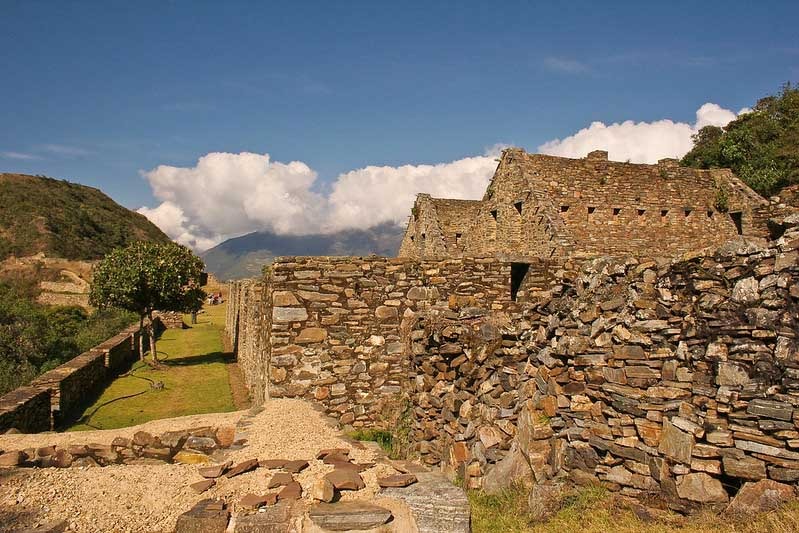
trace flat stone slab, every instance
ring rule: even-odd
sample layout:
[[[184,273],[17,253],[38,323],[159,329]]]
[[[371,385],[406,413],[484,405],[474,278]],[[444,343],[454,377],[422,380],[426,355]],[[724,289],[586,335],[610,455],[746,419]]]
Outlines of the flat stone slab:
[[[248,493],[239,500],[239,507],[246,509],[257,509],[266,505],[274,505],[276,502],[276,495],[274,494],[259,495],[252,493]]]
[[[202,477],[212,479],[217,478],[223,475],[225,471],[229,468],[230,464],[229,462],[223,464],[204,467],[198,469],[198,472]]]
[[[288,461],[284,464],[282,468],[289,472],[294,473],[298,473],[300,472],[309,466],[308,461],[304,460],[295,460],[293,461]]]
[[[417,477],[413,474],[398,474],[380,478],[378,478],[378,482],[379,486],[384,488],[395,487],[406,487],[417,482]]]
[[[242,462],[231,468],[225,475],[226,477],[231,478],[238,475],[251,471],[258,467],[258,459],[251,459]]]
[[[287,485],[295,481],[292,474],[288,472],[279,472],[274,474],[268,483],[266,488],[270,489]]]
[[[271,469],[282,469],[285,464],[289,462],[289,460],[283,459],[268,459],[259,461],[259,466],[264,468]]]
[[[392,517],[392,513],[387,509],[365,502],[347,501],[334,503],[319,503],[312,506],[309,511],[309,518],[319,527],[326,530],[337,531],[360,530],[371,529],[386,523]]]
[[[318,452],[316,459],[323,459],[329,455],[338,454],[338,455],[349,456],[349,449],[345,448],[329,448],[327,449],[323,449]]]
[[[333,485],[335,489],[342,490],[358,490],[363,489],[365,485],[362,478],[356,471],[348,469],[337,469],[325,475],[323,479],[326,479]]]
[[[403,501],[408,505],[415,520],[419,533],[439,533],[444,531],[454,533],[470,533],[470,508],[468,499],[464,490],[452,484],[443,474],[430,472],[416,472],[418,482],[404,488],[386,488],[381,491],[380,495]]]
[[[291,500],[297,500],[301,498],[302,494],[302,488],[300,484],[296,481],[292,481],[283,488],[277,495],[278,501]]]
[[[191,488],[198,493],[202,493],[212,487],[215,483],[215,479],[207,479],[201,481],[190,484],[190,488]]]

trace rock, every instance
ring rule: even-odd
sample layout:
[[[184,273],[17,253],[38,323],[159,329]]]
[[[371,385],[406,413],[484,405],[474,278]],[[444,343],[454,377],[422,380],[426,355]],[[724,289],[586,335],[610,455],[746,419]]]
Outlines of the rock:
[[[283,468],[285,464],[289,462],[288,460],[278,459],[270,459],[264,460],[259,461],[259,466],[264,468],[271,469],[279,469]]]
[[[308,514],[311,520],[320,528],[324,530],[335,531],[363,530],[375,528],[389,521],[393,514],[389,510],[370,503],[357,501],[348,501],[333,503],[319,503],[312,506],[309,510]]]
[[[395,307],[382,306],[378,306],[375,311],[375,317],[379,320],[396,319],[398,316],[398,309]]]
[[[256,509],[267,504],[267,496],[257,495],[253,493],[248,493],[239,500],[238,506],[244,509]]]
[[[695,502],[704,503],[726,503],[729,499],[728,495],[724,490],[720,481],[705,473],[692,473],[678,476],[676,482],[676,488],[678,496],[683,499]]]
[[[327,337],[327,330],[322,328],[314,327],[306,328],[300,331],[299,335],[293,341],[298,344],[307,344],[323,342]]]
[[[789,485],[766,479],[755,482],[748,482],[744,484],[730,504],[727,510],[733,513],[752,516],[753,514],[771,511],[795,499],[796,495],[793,488]]]
[[[198,493],[202,493],[212,487],[215,483],[215,479],[207,479],[200,481],[196,482],[189,485],[191,489],[192,489]]]
[[[267,507],[261,507],[257,513],[245,514],[240,514],[236,515],[234,533],[293,533],[296,531],[291,525],[292,508],[290,502],[282,502],[275,504],[271,502],[267,502]]]
[[[258,467],[258,459],[249,459],[238,464],[231,468],[225,475],[228,479],[236,476],[253,470]]]
[[[667,420],[664,420],[663,430],[658,451],[678,462],[690,464],[694,443],[694,439],[693,435],[682,431]]]
[[[793,409],[791,405],[784,402],[755,398],[750,401],[746,411],[748,414],[781,420],[791,421],[793,417]]]
[[[222,426],[217,429],[215,433],[215,437],[219,444],[219,447],[224,448],[228,448],[233,445],[235,438],[236,428],[233,426]]]
[[[229,512],[221,501],[207,499],[199,502],[190,510],[179,516],[175,528],[175,533],[223,533],[226,531],[229,519]]]
[[[161,444],[174,450],[178,450],[182,447],[189,435],[189,432],[184,430],[180,430],[178,431],[169,431],[160,435],[159,440]]]
[[[733,362],[720,362],[718,365],[718,369],[716,377],[716,384],[720,386],[734,387],[745,386],[751,381],[749,375],[745,369],[739,365]]]
[[[66,468],[71,466],[73,460],[73,456],[64,448],[59,449],[51,456],[52,466],[58,468]]]
[[[141,451],[141,456],[147,458],[154,459],[165,462],[170,462],[173,460],[172,453],[170,448],[162,447],[148,446]]]
[[[100,465],[91,457],[80,457],[72,461],[71,467],[76,468],[80,467],[84,468],[93,467],[99,467]]]
[[[272,313],[272,318],[275,323],[300,322],[308,320],[308,314],[305,308],[299,307],[274,307]]]
[[[562,497],[562,489],[560,485],[549,483],[539,483],[533,485],[528,496],[528,510],[533,520],[541,521],[551,516],[560,508]]]
[[[482,426],[478,431],[479,438],[486,449],[488,449],[501,443],[503,439],[502,433],[497,429],[490,426]]]
[[[292,291],[274,291],[272,296],[273,300],[273,306],[278,307],[284,307],[297,306],[301,304],[299,302]]]
[[[302,460],[294,460],[285,462],[282,468],[289,472],[294,473],[298,473],[302,471],[309,466],[308,461]]]
[[[530,467],[522,452],[514,442],[508,454],[491,468],[482,479],[482,489],[488,494],[499,494],[505,489],[514,484],[530,484],[535,481],[533,472]]]
[[[189,436],[184,444],[184,449],[188,449],[205,453],[210,452],[218,448],[218,445],[214,438],[195,436]]]
[[[349,459],[347,455],[336,453],[331,453],[326,455],[323,459],[323,464],[349,463]]]
[[[338,454],[336,455],[349,456],[350,450],[346,448],[329,448],[327,449],[323,449],[318,452],[316,459],[322,460],[329,455]]]
[[[117,437],[112,440],[111,444],[112,448],[119,449],[125,448],[129,448],[132,443],[131,439],[121,437]]]
[[[14,467],[22,465],[27,457],[20,451],[9,451],[0,455],[0,467]]]
[[[416,472],[418,482],[406,488],[392,488],[382,489],[381,495],[390,498],[401,500],[410,508],[419,531],[428,532],[469,533],[471,529],[470,525],[471,519],[469,502],[464,489],[453,485],[442,473],[422,472]]]
[[[731,296],[733,301],[743,304],[749,304],[757,302],[760,298],[759,289],[759,284],[756,278],[752,277],[748,277],[740,280],[734,285]]]
[[[722,459],[723,468],[725,475],[737,478],[752,480],[759,480],[766,477],[766,469],[764,461],[745,455],[741,452],[740,457],[734,457],[731,455],[725,455]]]
[[[296,481],[292,481],[285,486],[277,495],[278,501],[291,500],[297,500],[301,498],[302,494],[302,488],[300,484]]]
[[[198,469],[198,473],[203,477],[213,479],[222,476],[227,469],[230,465],[230,462],[225,462],[227,463],[222,464],[204,467]]]
[[[152,445],[155,441],[155,437],[151,434],[145,431],[137,431],[134,435],[132,440],[133,444],[139,446],[144,447]]]
[[[353,470],[347,469],[337,469],[325,475],[323,479],[326,479],[333,485],[335,489],[342,490],[359,490],[365,487],[363,480],[359,474]]]
[[[287,472],[278,472],[272,476],[270,480],[267,485],[267,488],[270,489],[282,486],[285,486],[295,481],[294,480],[293,475]]]
[[[324,502],[331,502],[335,495],[335,488],[330,481],[324,478],[319,478],[314,483],[311,490],[311,497],[316,500]]]
[[[385,477],[378,478],[378,485],[383,488],[392,487],[406,487],[417,482],[416,476],[412,474],[397,474]]]

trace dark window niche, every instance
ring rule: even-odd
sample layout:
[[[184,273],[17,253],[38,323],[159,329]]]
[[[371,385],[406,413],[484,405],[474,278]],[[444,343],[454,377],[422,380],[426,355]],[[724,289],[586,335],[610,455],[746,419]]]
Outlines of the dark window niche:
[[[645,216],[646,210],[642,209],[638,209],[637,211],[637,215],[640,217],[641,217]]]
[[[669,213],[669,210],[665,209],[663,211],[662,209],[660,213],[663,218],[667,217]]]
[[[612,211],[612,215],[615,216],[619,216],[621,212],[621,208],[613,208]]]
[[[511,299],[516,302],[518,293],[529,270],[530,265],[526,263],[511,263]]]
[[[743,234],[742,217],[742,212],[730,212],[730,216],[732,220],[735,225],[738,236]]]
[[[517,211],[520,215],[522,214],[523,202],[516,202],[518,203],[514,203],[514,206]]]
[[[568,212],[569,208],[569,206],[563,205],[560,208],[561,213],[565,213]]]
[[[498,211],[496,210],[491,210],[490,213],[491,215],[494,219],[496,222],[498,219]]]
[[[597,207],[589,206],[587,209],[589,215],[593,214],[595,212],[596,208]]]
[[[686,218],[690,216],[692,212],[692,209],[690,209],[686,208],[685,210],[684,208],[684,215]]]

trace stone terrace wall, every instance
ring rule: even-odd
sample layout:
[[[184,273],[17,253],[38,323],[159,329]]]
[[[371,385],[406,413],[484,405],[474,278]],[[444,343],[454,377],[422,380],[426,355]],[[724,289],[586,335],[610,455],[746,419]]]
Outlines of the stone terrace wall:
[[[138,359],[138,324],[127,328],[115,336],[59,366],[39,376],[27,386],[16,389],[0,398],[0,432],[13,428],[23,432],[47,431],[69,419],[80,412],[81,408],[94,399],[111,378],[127,370],[134,361]],[[160,328],[160,321],[157,317],[156,327]]]
[[[230,292],[227,331],[254,397],[301,397],[317,402],[342,423],[357,426],[386,424],[385,411],[398,401],[406,388],[411,357],[409,334],[417,313],[435,304],[450,304],[466,307],[484,304],[495,312],[509,311],[518,305],[510,299],[510,264],[491,258],[475,258],[417,262],[403,259],[322,257],[283,257],[274,262],[264,285],[253,281],[232,283]]]
[[[701,504],[724,503],[743,481],[767,478],[795,484],[799,479],[799,233],[793,230],[767,249],[741,246],[710,256],[696,254],[671,265],[648,261],[592,261],[580,270],[565,268],[547,296],[513,316],[508,324],[445,310],[429,314],[413,331],[416,376],[412,398],[417,421],[412,436],[424,460],[460,474],[468,484],[494,490],[514,480],[570,476],[578,484],[597,479],[610,488],[635,497],[662,493],[674,509],[686,510]]]

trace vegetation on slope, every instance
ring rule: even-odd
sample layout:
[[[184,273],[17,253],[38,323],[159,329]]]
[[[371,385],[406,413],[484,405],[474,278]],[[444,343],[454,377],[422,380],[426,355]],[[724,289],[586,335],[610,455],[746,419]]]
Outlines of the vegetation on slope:
[[[28,293],[30,289],[23,285],[15,286],[0,281],[0,395],[27,383],[38,375],[58,366],[116,334],[122,329],[135,321],[135,315],[114,309],[89,313],[81,307],[48,307],[35,303]]]
[[[140,361],[136,363],[130,372],[111,383],[96,402],[87,408],[72,430],[110,429],[140,424],[152,420],[195,414],[218,412],[227,412],[235,410],[226,365],[230,362],[223,352],[222,339],[226,305],[206,306],[205,311],[198,315],[198,323],[187,329],[170,329],[163,333],[158,344],[158,352],[162,367],[156,368]],[[163,389],[154,389],[150,383],[163,383]],[[187,315],[186,322],[191,321]]]
[[[799,182],[799,87],[787,83],[777,95],[768,96],[758,101],[751,112],[743,114],[723,128],[707,125],[694,136],[694,148],[682,159],[682,164],[696,168],[730,168],[753,189],[762,195],[769,196],[778,192],[784,187]]]
[[[142,215],[129,210],[117,204],[98,189],[51,178],[14,174],[0,174],[0,260],[12,255],[19,257],[44,252],[49,256],[62,257],[68,259],[96,259],[102,257],[114,248],[140,240],[166,242],[170,239],[159,229]]]

